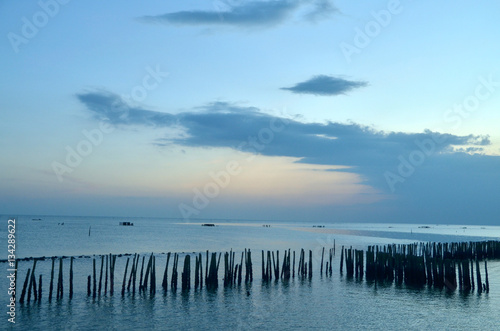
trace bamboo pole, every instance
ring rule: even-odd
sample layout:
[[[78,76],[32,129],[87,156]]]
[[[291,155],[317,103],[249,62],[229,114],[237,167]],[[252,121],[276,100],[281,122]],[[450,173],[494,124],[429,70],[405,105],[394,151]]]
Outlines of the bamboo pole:
[[[152,269],[150,283],[151,283],[150,288],[150,295],[154,295],[156,291],[156,272],[155,261],[155,257],[153,254]]]
[[[54,274],[54,270],[55,258],[53,257],[50,259],[52,260],[51,273],[50,279],[49,292],[49,303],[52,299],[53,284]]]
[[[132,282],[134,271],[135,273],[135,267],[136,263],[137,253],[134,253],[134,255],[131,266],[131,271],[130,271],[128,283],[127,288],[127,292],[130,292],[130,287]]]
[[[127,258],[125,270],[123,278],[121,294],[123,297],[125,292],[126,278],[127,272],[130,258]]]
[[[108,281],[108,255],[106,255],[105,260],[106,260],[105,267],[105,280],[104,295],[108,294],[107,293]]]
[[[69,291],[69,298],[72,299],[73,295],[73,263],[74,257],[71,257],[70,260],[70,269],[69,280],[70,284]]]
[[[93,261],[93,282],[92,295],[94,299],[96,296],[97,287],[96,274],[96,261],[94,256]]]
[[[142,259],[141,269],[139,281],[139,291],[140,293],[143,289],[143,284],[142,286],[143,280],[143,274],[144,268],[145,256],[143,256]]]
[[[202,260],[202,256],[200,252],[199,255],[199,262],[200,268],[199,266],[200,277],[199,275],[200,281],[200,291],[203,286],[203,271]]]
[[[99,298],[101,296],[102,282],[103,273],[104,261],[104,256],[101,255],[101,261],[100,272],[99,281],[98,290],[98,294]]]
[[[63,295],[63,260],[61,257],[59,260],[59,269],[58,286],[58,294],[57,298],[60,299],[62,299]]]
[[[22,292],[21,294],[20,301],[19,301],[21,304],[24,303],[25,296],[26,292],[26,290],[28,283],[31,278],[30,275],[31,275],[31,271],[30,267],[27,271],[25,279],[23,286]]]
[[[182,274],[182,291],[188,291],[190,288],[190,256],[189,254],[185,256],[184,262],[184,266]]]
[[[164,272],[162,284],[162,288],[166,291],[168,287],[168,268],[169,262],[171,255],[171,254],[169,251],[167,254],[167,258]]]
[[[28,296],[27,301],[29,304],[31,297],[31,293],[35,276],[36,263],[37,261],[38,260],[34,259],[33,264],[33,266],[31,270],[31,276],[29,281],[28,290]]]
[[[38,292],[38,300],[40,303],[42,296],[42,274],[39,275]]]
[[[320,273],[321,277],[323,275],[323,271],[324,257],[325,247],[323,247],[322,250],[321,264],[320,267]]]

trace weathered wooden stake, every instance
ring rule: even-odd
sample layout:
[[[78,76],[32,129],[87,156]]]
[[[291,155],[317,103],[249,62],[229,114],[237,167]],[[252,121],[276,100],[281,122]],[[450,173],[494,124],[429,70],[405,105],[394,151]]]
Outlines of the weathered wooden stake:
[[[69,280],[70,284],[69,291],[69,298],[72,299],[73,295],[73,263],[74,257],[71,257],[70,260],[70,271]]]
[[[164,272],[162,284],[162,288],[166,291],[168,288],[168,267],[171,254],[169,251],[167,254],[167,258]]]
[[[108,294],[107,293],[108,281],[108,257],[106,254],[106,258],[105,273],[105,280],[104,295]]]
[[[129,263],[129,259],[131,258],[127,258],[126,266],[123,278],[122,287],[121,295],[124,296],[126,281],[126,277]]]
[[[53,284],[54,274],[54,269],[55,259],[53,256],[51,260],[52,260],[51,274],[50,278],[49,295],[49,303],[52,299]]]
[[[98,290],[98,294],[99,298],[101,296],[102,282],[103,273],[104,261],[104,256],[101,255],[101,261],[100,272],[99,281]]]
[[[325,247],[323,247],[322,250],[321,264],[320,267],[320,274],[322,277],[323,273],[323,269],[324,257]]]
[[[62,299],[63,295],[63,260],[64,259],[60,258],[59,263],[59,269],[58,286],[58,294],[57,298],[60,299]]]
[[[25,296],[26,292],[26,287],[27,289],[28,282],[30,279],[31,269],[28,269],[26,275],[20,299],[19,301],[21,304],[24,303]]]
[[[96,277],[96,265],[95,256],[93,259],[93,289],[92,294],[93,292],[93,298],[97,297],[96,296],[97,287],[96,282],[97,284]]]
[[[29,304],[31,297],[31,293],[33,285],[33,282],[35,278],[35,272],[36,264],[37,260],[35,259],[34,258],[33,266],[31,272],[31,276],[29,281],[28,290],[28,296],[27,301]]]

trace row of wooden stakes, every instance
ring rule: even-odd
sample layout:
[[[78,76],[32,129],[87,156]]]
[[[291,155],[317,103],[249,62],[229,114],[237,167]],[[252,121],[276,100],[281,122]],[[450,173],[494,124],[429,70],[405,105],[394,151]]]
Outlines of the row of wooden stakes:
[[[340,273],[346,272],[346,276],[370,281],[387,282],[417,286],[429,285],[438,288],[458,289],[465,291],[474,290],[475,284],[479,293],[489,291],[487,259],[500,259],[500,241],[489,241],[485,242],[451,243],[417,243],[406,245],[369,246],[367,251],[341,247]],[[209,290],[216,290],[219,285],[219,268],[222,255],[224,255],[224,270],[223,283],[225,287],[242,284],[243,278],[243,269],[245,269],[244,283],[253,282],[253,271],[251,249],[245,249],[238,264],[235,252],[218,253],[206,251],[204,270],[202,253],[195,254],[194,286],[195,290],[202,289],[204,285]],[[121,294],[136,292],[136,285],[139,293],[149,292],[153,296],[156,292],[156,256],[152,253],[147,256],[134,255],[127,258],[122,282]],[[114,293],[115,267],[117,255],[110,254],[100,256],[100,270],[97,265],[99,258],[93,257],[92,272],[87,278],[87,295],[94,298],[109,294],[111,297]],[[289,249],[284,252],[283,261],[280,268],[280,251],[262,251],[262,281],[267,282],[273,280],[295,278],[296,254]],[[38,259],[34,259],[32,268],[27,270],[19,303],[30,302],[32,294],[34,302],[42,299],[42,274],[37,280],[35,273]],[[168,253],[162,279],[162,289],[176,291],[178,286],[179,253]],[[301,249],[297,266],[297,277],[312,279],[313,271],[313,251]],[[191,255],[186,253],[181,274],[181,290],[186,291],[191,290]],[[331,276],[336,244],[332,248],[328,248],[328,258],[325,264],[325,246],[322,250],[319,275]],[[56,288],[56,299],[63,298],[63,258],[59,258],[59,267]],[[73,298],[73,265],[74,257],[70,257],[69,274],[69,298]],[[57,259],[53,256],[48,299],[52,300],[54,284],[54,270]],[[485,283],[482,283],[479,261],[484,261]],[[172,258],[173,264],[169,282],[169,263]],[[476,284],[474,280],[474,263],[476,267]]]
[[[342,245],[342,253],[340,270],[342,274],[345,260],[346,273],[348,277],[363,278],[363,258],[366,254],[366,268],[365,276],[368,281],[393,282],[399,285],[404,284],[414,286],[432,286],[436,288],[447,288],[451,290],[459,289],[461,291],[474,291],[475,287],[474,274],[474,264],[476,268],[477,293],[489,292],[489,284],[487,264],[487,260],[500,259],[500,241],[482,241],[480,242],[443,243],[418,243],[402,245],[369,246],[365,255],[363,251],[351,248],[345,249]],[[485,282],[483,284],[480,269],[480,261],[484,261]]]

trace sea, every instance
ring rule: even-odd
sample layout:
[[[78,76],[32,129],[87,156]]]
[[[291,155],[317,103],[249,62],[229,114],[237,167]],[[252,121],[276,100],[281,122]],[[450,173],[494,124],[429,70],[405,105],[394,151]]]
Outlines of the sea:
[[[369,245],[404,244],[419,242],[456,242],[500,239],[500,226],[417,224],[329,223],[313,223],[306,221],[199,220],[186,222],[182,219],[25,215],[15,216],[15,256],[18,261],[16,292],[19,299],[28,268],[33,268],[33,258],[46,258],[37,262],[36,277],[42,276],[42,298],[35,302],[15,303],[15,323],[9,320],[9,289],[8,238],[8,222],[12,215],[0,216],[0,243],[4,251],[1,258],[0,305],[3,309],[0,329],[41,330],[308,330],[500,330],[500,261],[488,261],[490,293],[464,293],[458,290],[414,287],[352,279],[340,273],[340,251],[342,246],[366,250]],[[206,251],[221,253],[232,251],[236,253],[236,264],[245,248],[252,252],[254,282],[228,287],[223,286],[223,262],[219,270],[219,288],[211,292],[205,288],[186,291],[180,290],[180,275],[185,255],[190,254],[194,273],[194,254],[202,253],[204,267]],[[313,274],[311,278],[296,277],[286,280],[261,281],[261,250],[280,251],[280,258],[289,249],[299,255],[300,249],[313,252]],[[148,257],[153,252],[156,262],[156,294],[121,292],[126,262],[134,252]],[[100,268],[100,254],[118,254],[115,267],[115,295],[87,296],[87,277],[92,274],[94,257]],[[48,300],[51,260],[54,256],[74,257],[74,296],[70,299],[68,295],[69,273],[69,259],[63,259],[63,298]],[[179,254],[179,288],[162,290],[161,285],[168,252]],[[322,251],[335,247],[332,276],[319,273]],[[131,222],[134,226],[122,226],[119,222]],[[216,226],[201,226],[205,222]],[[169,279],[172,266],[170,260]]]

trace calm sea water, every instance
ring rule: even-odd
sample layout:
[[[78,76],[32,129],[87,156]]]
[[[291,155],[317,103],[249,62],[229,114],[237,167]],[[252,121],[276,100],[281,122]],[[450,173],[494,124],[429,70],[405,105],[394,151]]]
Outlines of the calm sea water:
[[[324,228],[312,227],[313,223],[301,222],[203,221],[217,224],[217,227],[202,227],[198,222],[187,223],[179,220],[143,218],[51,217],[49,216],[18,216],[16,224],[16,254],[18,258],[50,256],[89,256],[102,254],[155,253],[157,265],[157,284],[160,288],[167,251],[180,253],[180,266],[186,253],[236,251],[238,258],[245,248],[252,249],[254,266],[254,283],[226,289],[222,286],[222,265],[219,271],[219,291],[192,290],[187,293],[157,290],[156,296],[126,293],[123,298],[120,293],[122,279],[127,257],[118,257],[116,262],[115,295],[93,299],[86,296],[87,277],[92,271],[92,258],[77,258],[74,262],[75,295],[71,301],[67,297],[69,259],[64,262],[65,295],[62,300],[49,303],[47,297],[51,263],[48,259],[37,264],[37,276],[43,274],[43,296],[40,303],[17,305],[15,329],[32,330],[84,329],[111,330],[161,329],[170,330],[256,329],[271,330],[306,329],[375,330],[474,329],[495,330],[500,327],[500,261],[488,262],[490,293],[480,295],[424,288],[418,289],[391,285],[371,284],[364,281],[349,280],[339,274],[339,254],[341,245],[363,249],[372,244],[409,243],[417,241],[472,241],[500,238],[500,227],[451,225],[413,224],[356,224],[324,223]],[[261,282],[260,255],[262,249],[283,251],[289,248],[298,252],[302,248],[314,251],[313,276],[311,280],[292,279],[288,282],[281,281],[266,283]],[[319,269],[322,247],[333,247],[334,241],[337,249],[332,277],[320,276]],[[3,259],[7,258],[7,216],[1,216],[0,241],[5,249]],[[32,267],[32,261],[20,261],[18,269],[18,287],[22,286],[27,269]],[[8,301],[6,277],[2,275],[0,304],[5,308]],[[10,328],[4,309],[3,318],[0,322],[0,329]],[[135,223],[133,227],[118,226],[119,221],[129,221]],[[7,263],[0,263],[6,275]]]

